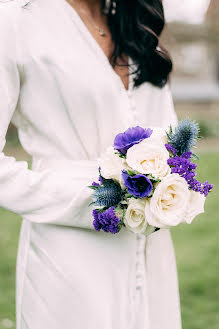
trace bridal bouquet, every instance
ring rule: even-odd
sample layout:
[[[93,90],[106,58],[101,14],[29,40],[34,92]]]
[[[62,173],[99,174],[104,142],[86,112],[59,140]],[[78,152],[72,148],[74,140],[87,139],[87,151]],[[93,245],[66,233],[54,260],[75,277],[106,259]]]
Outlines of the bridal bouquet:
[[[207,182],[201,183],[195,178],[197,165],[194,161],[199,159],[191,150],[199,137],[199,128],[197,123],[186,118],[173,130],[170,125],[169,132],[157,127],[145,129],[139,126],[128,128],[125,132],[118,134],[115,138],[113,147],[109,147],[99,160],[99,182],[94,182],[89,187],[93,189],[93,201],[90,205],[97,205],[93,211],[93,225],[95,230],[113,233],[118,233],[123,226],[135,233],[140,233],[148,235],[157,230],[177,225],[183,222],[190,224],[196,216],[204,211],[205,198],[214,186]]]

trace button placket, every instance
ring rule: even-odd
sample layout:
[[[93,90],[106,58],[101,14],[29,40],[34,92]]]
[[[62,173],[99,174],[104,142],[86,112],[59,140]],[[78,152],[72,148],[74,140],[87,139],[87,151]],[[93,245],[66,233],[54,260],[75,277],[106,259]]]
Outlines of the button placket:
[[[129,117],[130,125],[134,125],[137,124],[137,115],[136,106],[136,102],[133,97],[132,91],[130,88],[127,92],[129,101],[129,115],[128,115]]]
[[[145,266],[145,245],[146,237],[142,234],[138,233],[140,234],[136,234],[137,243],[136,248],[136,290],[141,290],[144,284]]]
[[[147,289],[146,268],[145,255],[147,237],[143,234],[139,233],[136,236],[136,283],[134,303],[135,305],[134,319],[134,323],[133,328],[150,328],[149,317],[148,296]]]

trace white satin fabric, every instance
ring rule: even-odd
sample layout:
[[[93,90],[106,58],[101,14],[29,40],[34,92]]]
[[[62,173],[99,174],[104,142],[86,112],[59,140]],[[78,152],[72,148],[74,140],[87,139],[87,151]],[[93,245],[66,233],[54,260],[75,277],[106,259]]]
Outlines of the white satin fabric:
[[[86,186],[98,177],[97,159],[107,146],[112,145],[114,136],[129,127],[138,124],[144,127],[157,126],[167,128],[171,122],[174,126],[177,121],[168,84],[162,89],[145,82],[135,90],[130,76],[128,92],[124,87],[118,75],[114,72],[102,50],[77,14],[65,0],[17,0],[0,4],[0,206],[22,215],[23,221],[20,237],[17,264],[17,329],[181,329],[176,263],[170,232],[164,228],[148,237],[130,232],[124,228],[116,235],[95,231],[92,224],[92,207],[88,208],[92,192]],[[28,169],[27,163],[3,154],[6,133],[10,120],[17,126],[20,140],[25,150],[31,154],[33,159],[32,170]]]

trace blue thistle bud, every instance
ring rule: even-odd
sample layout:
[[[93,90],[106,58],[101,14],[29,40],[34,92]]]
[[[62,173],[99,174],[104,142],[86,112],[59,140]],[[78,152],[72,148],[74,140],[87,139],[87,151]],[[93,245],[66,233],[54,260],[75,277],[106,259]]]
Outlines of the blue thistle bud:
[[[175,130],[175,132],[171,132],[168,134],[169,143],[176,149],[177,153],[179,156],[186,152],[189,152],[194,145],[196,144],[197,140],[199,137],[199,127],[197,123],[196,122],[189,119],[186,119],[181,121]]]
[[[121,201],[122,197],[122,190],[120,186],[111,180],[108,180],[107,184],[104,185],[99,187],[95,190],[94,195],[95,204],[99,205],[100,206],[108,207],[115,206]]]

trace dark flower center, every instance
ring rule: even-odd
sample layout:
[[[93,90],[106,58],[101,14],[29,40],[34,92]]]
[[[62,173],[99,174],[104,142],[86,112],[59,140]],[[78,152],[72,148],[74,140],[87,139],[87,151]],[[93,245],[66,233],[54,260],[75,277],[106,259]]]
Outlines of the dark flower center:
[[[136,181],[135,179],[135,184],[138,189],[140,192],[144,192],[148,184],[148,183],[142,176],[140,179],[139,177]]]

